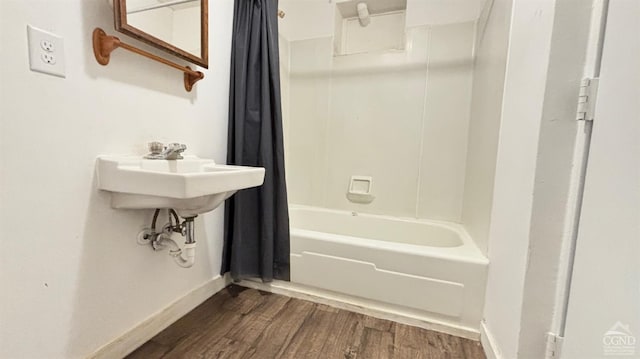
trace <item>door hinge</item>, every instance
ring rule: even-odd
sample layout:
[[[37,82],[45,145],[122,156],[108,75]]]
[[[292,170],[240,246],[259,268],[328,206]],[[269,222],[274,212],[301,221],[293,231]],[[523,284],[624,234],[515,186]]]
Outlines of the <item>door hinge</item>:
[[[577,110],[576,119],[580,121],[594,121],[594,114],[599,82],[599,78],[587,78],[582,80],[579,93]]]
[[[546,359],[558,359],[560,358],[563,341],[563,337],[553,333],[547,333],[546,352]]]

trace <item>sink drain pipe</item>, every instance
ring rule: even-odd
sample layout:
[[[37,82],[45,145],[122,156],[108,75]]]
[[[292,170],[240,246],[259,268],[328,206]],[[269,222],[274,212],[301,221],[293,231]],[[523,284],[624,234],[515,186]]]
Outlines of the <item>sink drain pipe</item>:
[[[195,217],[188,217],[190,218],[185,218],[185,220],[182,224],[184,230],[183,234],[186,238],[186,240],[183,249],[178,248],[178,252],[169,250],[169,254],[173,256],[176,263],[181,267],[185,268],[189,268],[193,266],[195,262],[195,252],[196,244],[194,234],[194,227],[193,225]],[[177,248],[177,245],[170,237],[167,239],[174,243]]]
[[[189,268],[195,264],[195,250],[196,246],[194,226],[194,222],[195,216],[186,218],[180,224],[178,214],[172,209],[169,210],[169,223],[164,226],[162,232],[156,232],[156,222],[160,210],[156,209],[153,218],[151,228],[146,229],[138,234],[138,244],[150,244],[155,251],[160,251],[166,248],[169,248],[169,253],[180,267]],[[184,246],[181,248],[171,236],[173,232],[179,233],[186,238]],[[173,224],[172,219],[175,219],[175,224]]]

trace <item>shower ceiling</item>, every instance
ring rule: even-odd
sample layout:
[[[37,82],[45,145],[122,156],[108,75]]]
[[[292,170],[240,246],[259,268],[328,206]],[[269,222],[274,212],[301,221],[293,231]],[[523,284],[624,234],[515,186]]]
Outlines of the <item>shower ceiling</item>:
[[[404,10],[407,8],[407,0],[348,0],[348,1],[335,2],[343,18],[349,18],[358,16],[356,5],[362,2],[366,3],[370,14],[375,14],[393,11]]]
[[[337,8],[341,16],[347,18],[349,13],[357,17],[356,5],[358,1],[348,0],[279,0],[279,8],[287,13],[287,17],[279,21],[280,34],[290,41],[332,36],[334,32],[334,20]],[[368,6],[371,13],[376,13],[397,10],[406,8],[406,26],[441,25],[474,21],[478,19],[481,12],[486,3],[493,0],[363,0]]]

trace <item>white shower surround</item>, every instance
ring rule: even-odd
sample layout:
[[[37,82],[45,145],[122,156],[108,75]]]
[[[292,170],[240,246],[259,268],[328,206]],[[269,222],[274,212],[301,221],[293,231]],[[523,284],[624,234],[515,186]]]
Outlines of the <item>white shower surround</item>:
[[[298,284],[376,301],[406,310],[435,322],[471,332],[478,332],[483,307],[488,261],[474,243],[462,226],[448,222],[398,218],[294,205],[290,207],[291,227],[291,283]]]
[[[443,26],[408,28],[406,34],[406,51],[385,51],[333,57],[333,40],[328,38],[289,42],[288,72],[284,73],[283,87],[289,88],[284,120],[289,203],[378,214],[460,222],[462,215],[471,97],[474,24],[470,22]],[[372,176],[375,183],[375,201],[368,205],[349,203],[345,194],[352,175]]]
[[[292,41],[283,33],[280,39],[282,62],[283,105],[288,187],[291,213],[291,284],[275,283],[271,290],[323,302],[361,312],[477,339],[482,316],[488,261],[483,253],[484,243],[478,248],[461,223],[464,204],[470,117],[476,23],[466,19],[462,22],[422,26],[407,24],[404,50],[371,51],[350,56],[334,56],[334,39],[323,34]],[[376,201],[366,205],[349,202],[345,196],[349,178],[355,174],[374,177]]]

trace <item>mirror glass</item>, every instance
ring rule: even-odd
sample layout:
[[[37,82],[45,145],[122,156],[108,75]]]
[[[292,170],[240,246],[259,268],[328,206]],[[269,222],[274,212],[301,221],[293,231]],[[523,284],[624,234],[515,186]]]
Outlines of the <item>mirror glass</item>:
[[[207,26],[206,21],[207,9],[207,0],[117,0],[119,6],[116,7],[116,30],[139,39],[189,61],[208,68],[206,42]]]

